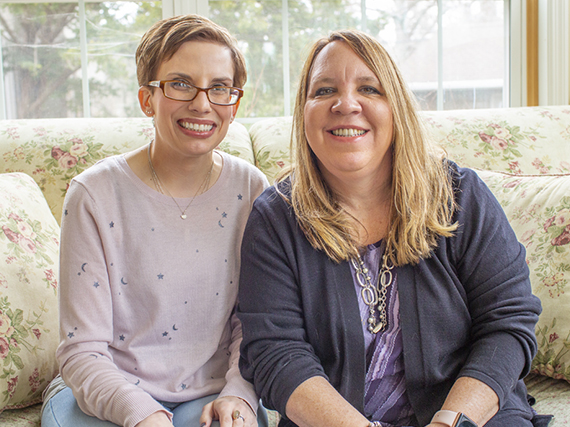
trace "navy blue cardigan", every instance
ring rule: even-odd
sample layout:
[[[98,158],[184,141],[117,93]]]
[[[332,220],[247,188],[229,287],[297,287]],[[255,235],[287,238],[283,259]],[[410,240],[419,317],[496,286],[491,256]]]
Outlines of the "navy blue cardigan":
[[[521,427],[528,424],[533,415],[526,399],[526,390],[522,379],[528,372],[537,347],[534,328],[541,310],[540,300],[532,295],[524,248],[518,241],[502,209],[490,191],[474,172],[451,164],[450,168],[458,207],[453,218],[460,226],[451,238],[441,238],[433,254],[416,265],[405,265],[397,269],[407,392],[419,426],[428,424],[435,412],[440,409],[455,380],[462,376],[473,377],[489,385],[499,397],[500,411],[488,425]],[[337,264],[311,246],[298,226],[292,209],[271,186],[255,202],[243,238],[238,314],[243,326],[240,366],[242,375],[254,385],[265,406],[285,415],[286,404],[292,392],[304,381],[315,376],[325,377],[349,403],[363,414],[366,365],[363,335],[356,294],[348,262]],[[289,183],[279,183],[282,192],[288,194]],[[295,425],[284,417],[280,425]]]

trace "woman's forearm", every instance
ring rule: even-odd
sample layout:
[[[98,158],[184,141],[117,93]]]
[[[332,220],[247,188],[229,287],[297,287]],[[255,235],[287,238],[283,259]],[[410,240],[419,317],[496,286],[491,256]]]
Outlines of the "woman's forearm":
[[[286,416],[297,425],[301,427],[368,427],[369,421],[337,392],[325,378],[321,377],[313,377],[300,384],[291,395],[286,405]]]
[[[446,399],[441,409],[464,413],[479,426],[483,426],[496,414],[499,409],[499,399],[494,390],[484,383],[476,379],[469,377],[461,377],[455,382]],[[439,426],[440,424],[434,423],[429,426]]]

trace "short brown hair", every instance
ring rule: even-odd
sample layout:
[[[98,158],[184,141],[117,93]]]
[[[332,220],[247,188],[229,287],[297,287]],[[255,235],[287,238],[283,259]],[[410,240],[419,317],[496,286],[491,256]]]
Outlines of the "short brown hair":
[[[234,66],[234,76],[233,83],[235,87],[243,88],[247,79],[247,74],[244,56],[237,46],[237,40],[223,27],[204,17],[197,15],[189,14],[161,20],[155,23],[142,37],[136,52],[137,79],[140,86],[144,86],[155,79],[159,68],[162,63],[169,60],[178,50],[183,43],[190,41],[203,41],[221,44],[230,49]]]

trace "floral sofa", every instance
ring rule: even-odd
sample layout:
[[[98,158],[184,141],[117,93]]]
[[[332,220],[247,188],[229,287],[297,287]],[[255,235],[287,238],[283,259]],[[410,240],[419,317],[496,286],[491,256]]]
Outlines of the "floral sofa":
[[[153,134],[152,123],[146,118],[127,119],[60,119],[0,121],[0,426],[38,426],[42,391],[57,372],[54,354],[58,342],[57,305],[59,226],[63,201],[69,180],[105,156],[126,152],[149,142]],[[552,427],[570,425],[570,107],[538,107],[532,108],[431,112],[422,113],[426,127],[434,142],[444,148],[450,158],[462,165],[475,168],[500,201],[520,240],[526,246],[533,291],[542,301],[543,311],[536,329],[540,349],[533,363],[533,372],[526,380],[539,412],[554,415]],[[233,123],[220,149],[243,158],[259,167],[271,180],[289,161],[290,118],[274,118],[257,122],[248,129],[239,123]]]

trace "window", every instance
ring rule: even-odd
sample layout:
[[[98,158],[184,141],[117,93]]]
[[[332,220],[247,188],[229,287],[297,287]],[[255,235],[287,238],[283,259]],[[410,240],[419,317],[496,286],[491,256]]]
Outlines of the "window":
[[[346,0],[267,0],[259,1],[209,0],[209,16],[232,32],[241,41],[241,47],[248,59],[250,78],[242,113],[247,117],[288,115],[295,96],[296,85],[308,45],[331,30],[339,28],[357,28],[367,32],[381,41],[396,61],[406,80],[417,96],[422,110],[501,107],[509,106],[506,73],[509,65],[505,55],[508,50],[506,32],[505,0]]]
[[[423,109],[485,108],[509,106],[508,42],[509,0],[241,0],[87,1],[81,0],[38,3],[28,3],[23,0],[0,1],[0,22],[2,63],[0,67],[0,112],[4,118],[141,116],[137,98],[134,52],[142,34],[152,23],[164,16],[193,12],[202,13],[229,29],[238,39],[248,63],[249,78],[237,118],[246,122],[269,116],[289,115],[294,101],[297,81],[308,46],[317,38],[336,28],[359,28],[379,39],[395,59]]]
[[[137,85],[134,62],[134,52],[142,34],[150,25],[162,16],[161,2],[98,2],[88,3],[71,1],[48,3],[0,3],[0,23],[2,59],[1,76],[4,83],[2,105],[5,118],[38,118],[94,116],[99,117],[120,117],[141,115],[136,101]]]

